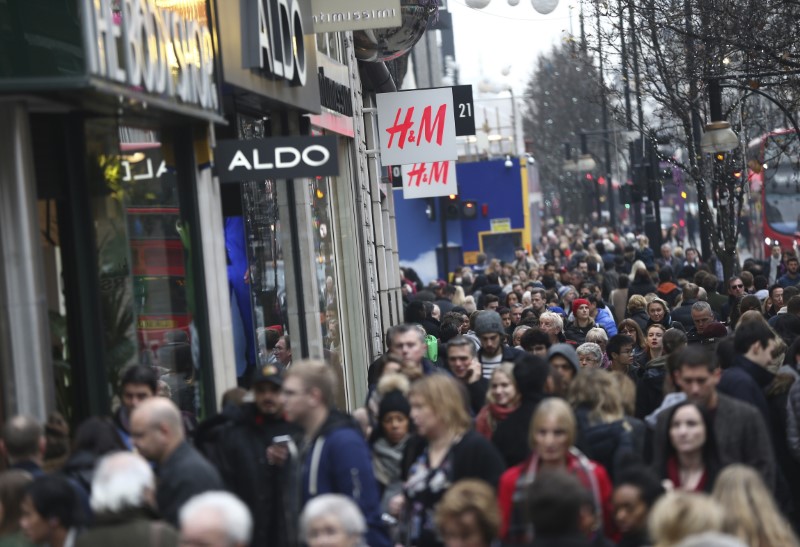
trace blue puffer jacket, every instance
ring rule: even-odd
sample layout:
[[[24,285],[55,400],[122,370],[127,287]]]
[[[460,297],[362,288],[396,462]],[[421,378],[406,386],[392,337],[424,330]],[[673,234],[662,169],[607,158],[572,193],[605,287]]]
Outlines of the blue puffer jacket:
[[[613,316],[608,308],[599,308],[597,311],[597,315],[595,319],[595,323],[606,331],[609,338],[617,334],[618,330]]]

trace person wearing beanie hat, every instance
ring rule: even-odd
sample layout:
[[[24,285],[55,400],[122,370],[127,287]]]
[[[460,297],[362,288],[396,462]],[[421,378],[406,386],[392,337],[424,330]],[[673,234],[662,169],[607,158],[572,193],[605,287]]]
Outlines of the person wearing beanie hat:
[[[523,352],[505,344],[506,332],[499,314],[493,311],[487,310],[479,313],[475,320],[475,326],[474,330],[482,346],[478,352],[478,359],[481,364],[482,375],[488,382],[493,371],[504,361],[512,362]]]
[[[584,343],[588,331],[597,326],[591,316],[590,304],[588,300],[581,298],[573,300],[571,308],[573,315],[573,321],[566,326],[564,333],[567,341],[574,343],[576,347]]]
[[[404,451],[410,437],[411,422],[410,417],[410,405],[402,389],[393,389],[383,395],[379,404],[378,423],[373,432],[370,444],[374,474],[383,491],[381,502],[382,512],[388,512],[389,501],[398,494],[402,493],[403,482],[401,465]]]
[[[552,345],[548,351],[548,361],[550,365],[561,377],[566,388],[571,382],[580,369],[578,357],[575,348],[569,344],[561,344]]]

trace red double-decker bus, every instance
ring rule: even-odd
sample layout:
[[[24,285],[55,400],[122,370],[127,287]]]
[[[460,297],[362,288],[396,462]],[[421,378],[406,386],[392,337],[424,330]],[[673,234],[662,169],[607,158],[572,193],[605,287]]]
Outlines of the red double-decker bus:
[[[761,258],[769,256],[772,245],[780,245],[783,249],[796,248],[800,242],[800,137],[794,129],[773,131],[751,141],[748,146],[748,177],[751,195],[750,219],[754,237],[764,243],[758,247],[764,250]]]

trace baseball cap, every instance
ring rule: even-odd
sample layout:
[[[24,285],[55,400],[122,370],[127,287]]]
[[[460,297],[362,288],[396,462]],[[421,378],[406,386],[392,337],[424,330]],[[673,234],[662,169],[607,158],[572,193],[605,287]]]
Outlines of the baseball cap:
[[[253,385],[260,383],[267,382],[273,383],[274,385],[281,386],[283,379],[281,369],[275,364],[268,364],[257,367],[255,370],[252,381]]]

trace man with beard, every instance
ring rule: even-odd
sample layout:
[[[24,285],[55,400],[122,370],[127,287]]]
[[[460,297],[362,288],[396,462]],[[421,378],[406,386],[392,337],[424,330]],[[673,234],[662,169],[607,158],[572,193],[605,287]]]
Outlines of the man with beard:
[[[282,484],[279,467],[269,465],[267,458],[267,449],[272,445],[275,438],[300,432],[299,428],[284,420],[280,396],[283,379],[277,364],[267,364],[256,369],[252,382],[252,387],[254,402],[244,404],[237,419],[225,435],[222,445],[222,457],[221,474],[227,488],[245,502],[254,518],[253,536],[251,546],[264,547],[271,544],[284,545],[287,539]]]

